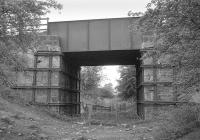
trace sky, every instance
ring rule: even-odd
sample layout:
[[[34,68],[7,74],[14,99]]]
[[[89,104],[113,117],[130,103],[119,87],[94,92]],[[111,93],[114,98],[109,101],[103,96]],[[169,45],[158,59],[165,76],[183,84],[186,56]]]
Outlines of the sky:
[[[60,11],[50,10],[52,11],[48,16],[50,19],[50,21],[63,21],[78,20],[91,19],[108,18],[127,17],[128,11],[132,10],[134,12],[144,12],[147,4],[151,0],[55,0],[58,2],[62,4],[64,8]]]
[[[77,20],[94,19],[111,18],[128,17],[128,13],[131,9],[132,12],[144,12],[146,8],[145,9],[146,5],[151,1],[149,0],[55,0],[58,2],[62,4],[64,8],[60,11],[55,10],[51,10],[51,14],[50,12],[47,16],[48,17],[50,22],[57,21],[68,21]],[[118,66],[104,66],[103,71],[103,75],[107,76],[106,77],[104,81],[102,81],[100,85],[102,86],[110,82],[113,84],[113,88],[114,88],[118,85],[117,80],[119,79],[120,75],[118,72]]]
[[[120,78],[120,73],[118,71],[118,67],[120,66],[104,66],[103,68],[102,75],[106,75],[105,76],[104,80],[100,83],[100,87],[101,85],[102,87],[106,84],[108,83],[112,83],[114,89],[118,84],[117,80]]]

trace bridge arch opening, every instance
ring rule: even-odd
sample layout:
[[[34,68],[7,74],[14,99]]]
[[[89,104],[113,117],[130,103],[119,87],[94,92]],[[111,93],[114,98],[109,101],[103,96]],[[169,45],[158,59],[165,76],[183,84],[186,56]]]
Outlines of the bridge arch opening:
[[[67,90],[74,90],[75,94],[72,95],[76,96],[78,96],[73,98],[77,99],[74,101],[79,104],[70,105],[72,106],[70,107],[75,109],[74,110],[73,112],[76,114],[80,114],[80,96],[81,88],[80,84],[81,80],[80,74],[81,66],[97,66],[116,65],[135,65],[136,68],[139,68],[140,66],[140,59],[141,55],[140,50],[128,50],[130,51],[125,50],[123,50],[118,51],[99,51],[79,52],[67,52],[63,53],[63,62],[62,62],[65,68],[64,70],[65,72],[63,73],[66,73],[65,80],[69,79],[70,83],[76,83],[66,88],[70,88]],[[72,76],[67,76],[74,72],[69,72],[69,70],[68,68],[72,67],[74,69],[71,71],[75,71],[75,74],[70,75]],[[138,79],[137,78],[137,83],[139,83]],[[138,70],[136,69],[138,71],[140,70],[138,69]],[[139,78],[139,77],[140,76],[136,77]]]

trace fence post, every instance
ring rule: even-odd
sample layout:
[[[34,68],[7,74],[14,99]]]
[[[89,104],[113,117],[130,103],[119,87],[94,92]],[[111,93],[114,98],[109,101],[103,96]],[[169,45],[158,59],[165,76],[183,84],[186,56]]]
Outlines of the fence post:
[[[116,102],[116,113],[115,111],[116,115],[115,113],[116,117],[116,123],[118,123],[118,118],[119,120],[118,115],[118,104]]]
[[[92,110],[93,106],[92,104],[88,104],[88,122],[90,126],[91,122],[91,118],[92,112],[93,108]]]

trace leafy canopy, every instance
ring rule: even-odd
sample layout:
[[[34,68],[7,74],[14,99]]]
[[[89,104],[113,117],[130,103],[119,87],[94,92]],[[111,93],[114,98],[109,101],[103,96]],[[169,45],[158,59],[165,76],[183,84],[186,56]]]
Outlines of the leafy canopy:
[[[0,85],[5,85],[9,86],[9,84],[7,76],[9,76],[4,72],[11,68],[15,67],[23,67],[22,63],[19,58],[19,52],[25,52],[29,49],[34,47],[34,43],[37,37],[37,32],[40,27],[40,18],[45,16],[49,11],[50,13],[50,8],[60,9],[63,7],[54,0],[0,0],[0,55]]]
[[[110,99],[114,97],[113,92],[108,89],[104,87],[98,87],[100,88],[96,88],[89,90],[86,91],[83,96],[89,96],[95,99],[97,99],[99,97],[102,99],[106,99],[104,98]]]
[[[135,73],[136,75],[135,67],[133,66],[121,66],[119,67],[120,79],[118,80],[118,84],[119,84],[116,88],[119,93],[119,97],[120,97],[125,100],[129,99],[130,98],[135,98],[136,96],[136,78]]]
[[[86,90],[91,90],[97,88],[98,88],[99,85],[103,77],[101,71],[102,71],[102,67],[100,66],[84,66],[86,67],[82,67],[81,72],[81,83],[82,89],[88,91]]]
[[[141,28],[141,32],[152,32],[155,38],[155,42],[154,48],[155,52],[153,54],[158,56],[165,55],[171,55],[170,62],[171,66],[173,66],[176,72],[175,83],[176,84],[183,89],[188,89],[195,86],[199,86],[200,80],[200,20],[200,0],[152,0],[147,6],[147,10],[141,17],[138,22]]]

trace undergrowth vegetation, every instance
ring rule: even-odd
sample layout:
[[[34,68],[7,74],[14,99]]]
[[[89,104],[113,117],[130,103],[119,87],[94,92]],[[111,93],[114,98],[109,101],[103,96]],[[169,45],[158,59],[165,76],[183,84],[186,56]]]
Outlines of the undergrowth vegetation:
[[[158,118],[156,119],[159,119],[159,125],[152,133],[155,139],[156,140],[174,140],[187,134],[191,132],[196,128],[199,128],[200,126],[200,105],[188,104],[184,104],[186,105],[179,105],[174,109],[164,114],[160,114]]]
[[[140,119],[136,113],[131,111],[123,111],[117,112],[114,111],[110,112],[94,112],[92,115],[92,119],[94,120],[98,120],[102,122],[113,123],[119,124],[122,123],[133,122]]]

